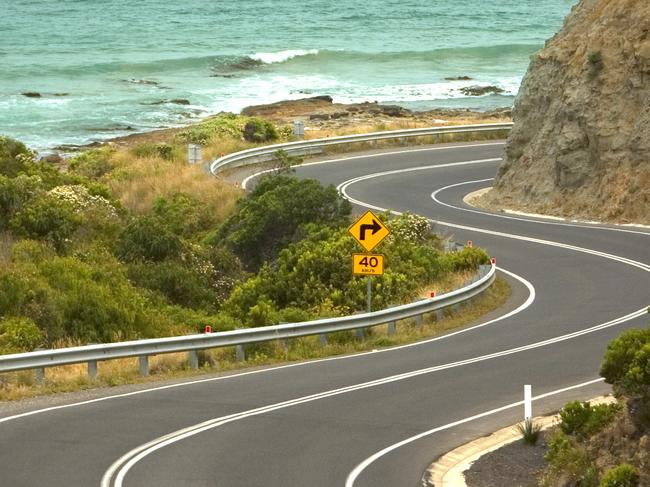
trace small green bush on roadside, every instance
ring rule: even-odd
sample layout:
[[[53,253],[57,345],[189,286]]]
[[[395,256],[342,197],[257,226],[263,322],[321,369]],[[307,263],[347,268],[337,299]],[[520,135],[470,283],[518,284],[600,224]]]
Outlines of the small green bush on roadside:
[[[565,405],[560,414],[561,421],[560,426],[563,432],[584,438],[590,436],[599,431],[612,421],[616,413],[622,408],[617,403],[592,405],[588,402],[573,401]]]
[[[517,429],[522,436],[525,443],[529,445],[534,445],[538,443],[539,437],[541,433],[541,426],[535,423],[532,418],[526,418],[526,420],[522,423],[517,424]]]
[[[560,431],[556,431],[551,437],[548,442],[548,449],[544,457],[549,466],[542,481],[542,485],[550,487],[558,484],[557,480],[561,478],[565,481],[573,482],[567,485],[579,485],[582,487],[596,487],[598,484],[598,474],[596,469],[590,461],[586,450],[572,439]]]
[[[638,486],[639,478],[636,468],[628,463],[624,463],[608,471],[603,477],[599,487],[634,487]]]
[[[135,157],[159,157],[165,160],[173,160],[174,156],[174,147],[169,144],[165,143],[153,144],[155,143],[145,143],[136,146],[130,150]]]

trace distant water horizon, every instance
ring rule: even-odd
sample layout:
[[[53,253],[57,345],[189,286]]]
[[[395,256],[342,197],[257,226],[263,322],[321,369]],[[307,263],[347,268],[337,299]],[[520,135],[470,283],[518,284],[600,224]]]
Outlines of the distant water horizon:
[[[530,58],[559,28],[575,0],[468,1],[450,0],[366,0],[360,3],[337,0],[220,0],[186,0],[182,5],[158,0],[105,0],[100,3],[89,0],[0,0],[7,21],[0,28],[0,134],[19,139],[41,152],[62,144],[86,144],[132,133],[185,125],[222,111],[238,112],[246,106],[327,94],[340,103],[374,102],[397,104],[411,109],[460,108],[483,110],[512,105]],[[496,86],[504,92],[475,98],[463,95],[460,89],[471,85]],[[471,80],[448,79],[467,75]],[[23,93],[39,93],[30,98]]]

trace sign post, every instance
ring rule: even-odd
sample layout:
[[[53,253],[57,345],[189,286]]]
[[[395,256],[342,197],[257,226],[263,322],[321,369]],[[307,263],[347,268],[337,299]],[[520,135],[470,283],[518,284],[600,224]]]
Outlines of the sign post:
[[[349,232],[352,236],[367,252],[371,252],[390,232],[388,228],[370,211],[366,211],[353,225],[349,227]],[[372,275],[383,275],[384,271],[384,256],[380,254],[367,254],[353,254],[352,259],[352,267],[353,275],[367,276],[367,311],[372,312]]]

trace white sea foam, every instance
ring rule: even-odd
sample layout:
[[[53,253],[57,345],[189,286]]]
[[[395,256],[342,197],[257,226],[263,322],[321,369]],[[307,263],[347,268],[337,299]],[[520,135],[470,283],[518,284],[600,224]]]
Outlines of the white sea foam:
[[[319,49],[312,49],[308,50],[286,50],[278,52],[261,52],[248,56],[253,60],[261,62],[265,64],[281,63],[297,57],[311,55],[315,55],[319,53]]]

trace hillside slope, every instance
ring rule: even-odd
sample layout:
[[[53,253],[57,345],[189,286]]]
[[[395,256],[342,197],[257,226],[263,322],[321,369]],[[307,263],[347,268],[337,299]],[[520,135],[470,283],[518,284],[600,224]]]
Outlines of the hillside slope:
[[[650,2],[646,0],[581,0],[568,15],[562,28],[532,59],[515,104],[513,129],[508,140],[505,157],[497,176],[495,188],[486,198],[488,203],[502,207],[568,216],[625,222],[650,223]]]

